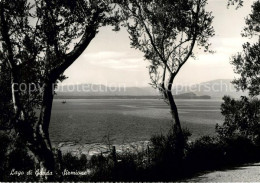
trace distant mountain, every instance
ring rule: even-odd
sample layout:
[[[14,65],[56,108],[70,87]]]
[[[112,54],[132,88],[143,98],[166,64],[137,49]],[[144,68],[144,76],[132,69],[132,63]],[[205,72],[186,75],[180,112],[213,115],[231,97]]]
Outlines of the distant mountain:
[[[187,91],[184,92],[193,92],[198,95],[200,96],[203,95],[208,95],[216,99],[221,99],[225,94],[234,98],[238,98],[243,95],[247,95],[247,93],[245,92],[237,91],[237,90],[231,82],[233,80],[227,79],[220,79],[218,80],[214,80],[205,82],[198,84],[192,85],[190,88],[189,86]],[[183,93],[184,91],[180,92]]]
[[[78,85],[69,85],[59,86],[56,91],[59,97],[60,98],[64,98],[68,96],[76,98],[83,97],[83,98],[92,96],[103,97],[108,96],[106,97],[125,96],[137,96],[138,99],[141,96],[151,97],[152,96],[158,96],[160,95],[159,91],[151,87],[119,87],[91,84],[80,84]],[[221,99],[224,95],[228,95],[235,98],[239,98],[242,95],[247,95],[243,92],[237,92],[233,85],[231,84],[231,80],[227,79],[218,79],[220,80],[215,80],[189,86],[180,85],[173,87],[173,95],[180,95],[178,98],[182,96],[179,94],[185,94],[183,98],[187,98],[187,92],[190,96],[188,97],[192,98],[192,95],[209,97],[216,99]]]
[[[56,91],[58,95],[64,96],[154,96],[159,95],[159,92],[155,89],[151,87],[124,87],[122,86],[120,87],[100,85],[92,84],[81,84],[77,85],[69,85],[59,86]]]
[[[89,96],[85,95],[86,96],[78,95],[59,95],[54,97],[57,99],[160,99],[163,97],[160,95],[139,95],[140,96],[134,95],[109,95],[92,95],[94,96],[88,95]],[[174,95],[174,98],[177,99],[211,99],[211,97],[207,95],[199,96],[194,93],[190,92],[191,93],[187,93],[176,95]],[[66,103],[66,100],[65,100],[62,102]]]

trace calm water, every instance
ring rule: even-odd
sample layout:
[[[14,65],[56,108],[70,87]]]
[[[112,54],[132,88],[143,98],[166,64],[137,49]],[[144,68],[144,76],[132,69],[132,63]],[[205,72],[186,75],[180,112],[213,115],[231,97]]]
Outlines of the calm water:
[[[61,104],[62,100],[57,100],[54,101],[50,130],[50,134],[51,138],[54,143],[66,141],[73,141],[81,143],[94,143],[98,142],[105,143],[108,141],[115,143],[122,143],[143,140],[148,140],[153,134],[166,134],[171,126],[171,116],[169,111],[169,107],[165,104],[163,100],[151,99],[96,99],[68,99],[66,104]],[[179,110],[181,122],[183,127],[189,128],[193,135],[192,138],[196,138],[202,135],[214,134],[215,124],[223,122],[223,118],[220,112],[220,106],[222,101],[214,100],[177,100],[176,102]]]

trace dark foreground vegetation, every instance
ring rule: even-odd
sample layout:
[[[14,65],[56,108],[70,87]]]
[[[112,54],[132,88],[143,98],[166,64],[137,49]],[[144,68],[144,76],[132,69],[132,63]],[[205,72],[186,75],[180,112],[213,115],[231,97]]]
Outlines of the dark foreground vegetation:
[[[62,156],[61,161],[57,153],[55,155],[57,163],[56,174],[54,180],[59,181],[172,181],[184,179],[193,176],[206,170],[212,170],[226,168],[239,165],[246,163],[260,161],[259,152],[260,154],[260,148],[259,144],[255,144],[246,137],[238,136],[234,138],[225,138],[204,136],[194,142],[190,143],[185,142],[185,149],[183,157],[175,156],[178,152],[175,133],[170,132],[167,136],[156,136],[151,139],[153,145],[148,153],[147,151],[136,153],[125,152],[117,155],[116,160],[112,155],[104,156],[101,154],[98,156],[93,156],[89,161],[85,155],[78,157],[68,153]],[[39,177],[33,171],[33,175],[27,176],[26,172],[32,170],[34,165],[32,161],[22,146],[18,145],[12,153],[6,156],[7,150],[4,148],[9,139],[5,136],[1,136],[1,156],[0,179],[3,181],[37,181]],[[21,172],[25,172],[23,175],[10,175],[13,169]],[[87,175],[73,175],[73,172],[80,172]],[[68,172],[66,171],[72,172],[70,176]]]
[[[222,126],[217,125],[216,128],[217,135],[213,137],[208,136],[204,136],[192,142],[188,141],[191,134],[187,130],[183,130],[184,137],[183,145],[173,127],[167,135],[160,135],[154,136],[150,139],[151,143],[148,149],[138,152],[132,152],[128,151],[118,154],[92,156],[90,160],[84,155],[78,157],[68,153],[61,155],[57,150],[55,154],[56,168],[56,172],[54,176],[54,180],[61,181],[172,181],[185,179],[207,170],[211,170],[227,168],[240,165],[247,163],[260,161],[260,144],[258,132],[259,128],[259,111],[260,107],[258,99],[248,99],[242,96],[241,100],[235,100],[228,97],[224,97],[224,102],[221,107],[222,113],[225,117],[225,122]],[[31,176],[25,175],[29,170],[33,170],[34,164],[23,146],[21,142],[11,140],[5,135],[1,135],[0,147],[0,180],[7,181],[29,181],[38,180],[39,176],[35,176],[35,172]],[[13,169],[25,172],[23,175],[10,175]],[[16,149],[11,152],[10,149]]]

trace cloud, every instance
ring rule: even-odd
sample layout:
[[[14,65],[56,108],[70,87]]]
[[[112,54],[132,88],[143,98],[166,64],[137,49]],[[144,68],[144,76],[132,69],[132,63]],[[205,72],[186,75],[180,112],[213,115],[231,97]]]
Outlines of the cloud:
[[[138,55],[132,55],[131,53],[123,52],[111,52],[105,51],[107,52],[88,53],[85,54],[83,58],[87,62],[93,66],[102,67],[113,69],[138,69],[143,69],[146,65],[144,61],[143,60],[142,56]]]
[[[241,51],[242,51],[242,45],[247,42],[254,42],[254,40],[250,40],[246,38],[240,37],[216,37],[211,39],[212,46],[211,49],[216,52],[213,54],[202,52],[195,54],[196,57],[195,61],[192,61],[192,64],[206,65],[212,64],[216,66],[216,67],[221,66],[225,66],[229,67],[229,61],[231,57]]]
[[[126,55],[126,53],[124,52],[119,52],[105,51],[101,51],[103,52],[90,53],[86,53],[84,54],[84,58],[91,59],[104,59],[115,58],[113,59],[117,58],[120,58]]]

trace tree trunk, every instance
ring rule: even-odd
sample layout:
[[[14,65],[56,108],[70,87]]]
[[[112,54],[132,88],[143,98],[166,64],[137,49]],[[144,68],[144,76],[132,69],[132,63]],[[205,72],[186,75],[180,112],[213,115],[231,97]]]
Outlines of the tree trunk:
[[[54,82],[48,81],[47,80],[43,86],[42,104],[39,118],[38,123],[36,123],[35,129],[38,131],[36,132],[42,134],[42,135],[46,141],[46,145],[47,143],[50,149],[52,148],[51,143],[49,137],[49,123],[50,125],[52,107],[54,94]]]
[[[174,124],[175,127],[177,131],[175,132],[182,134],[180,135],[184,135],[182,133],[182,130],[179,117],[178,110],[173,96],[171,91],[167,91],[167,95],[170,107],[172,117]]]
[[[176,104],[174,100],[174,98],[172,94],[172,87],[173,81],[176,75],[177,74],[171,73],[169,80],[168,86],[167,87],[167,91],[164,87],[165,96],[166,95],[169,102],[170,107],[171,111],[172,118],[174,123],[174,127],[175,133],[177,133],[182,138],[183,138],[183,134],[180,122],[178,111]]]
[[[33,158],[35,165],[35,171],[38,171],[40,173],[37,177],[42,181],[48,180],[49,181],[53,180],[53,178],[55,167],[55,162],[51,144],[48,131],[50,121],[51,117],[52,104],[53,100],[53,94],[52,83],[48,83],[44,85],[42,97],[42,103],[39,120],[35,123],[34,127],[32,124],[35,122],[26,119],[23,110],[20,106],[19,92],[12,86],[12,92],[14,96],[13,99],[14,103],[14,107],[16,114],[14,118],[13,124],[15,125],[15,130],[18,135],[22,138],[25,144],[30,151],[29,153]]]
[[[37,132],[32,126],[31,124],[19,118],[17,119],[16,117],[15,122],[16,120],[15,126],[15,130],[26,146],[26,147],[29,151],[28,154],[33,157],[34,162],[35,166],[35,171],[40,171],[49,173],[48,172],[48,171],[52,172],[53,175],[54,173],[54,158],[52,150],[47,142],[48,142],[48,139],[46,139],[46,136],[42,135],[42,133]],[[38,176],[41,181],[46,180],[52,180],[53,176],[38,175]]]
[[[172,119],[174,123],[173,127],[173,131],[176,135],[177,141],[176,140],[176,145],[177,153],[176,151],[178,158],[176,159],[181,160],[183,158],[184,152],[184,148],[185,144],[184,137],[180,122],[178,111],[176,104],[174,100],[174,98],[171,91],[167,91],[167,94],[171,111]]]
[[[55,170],[55,165],[54,156],[53,154],[51,142],[49,136],[49,123],[50,125],[52,107],[54,92],[54,84],[51,80],[47,80],[43,86],[42,103],[39,119],[34,128],[37,141],[40,146],[41,146],[40,151],[35,151],[35,152],[39,166],[40,169],[44,171],[51,171],[53,174]],[[49,176],[47,180],[51,180],[52,176]]]
[[[11,85],[13,106],[14,112],[14,116],[11,121],[14,126],[15,131],[23,140],[25,145],[29,148],[38,164],[40,169],[44,171],[49,170],[51,171],[54,170],[54,160],[52,150],[50,145],[49,136],[47,132],[46,134],[46,129],[48,125],[44,125],[40,122],[37,128],[33,128],[33,123],[36,121],[30,121],[27,115],[24,111],[23,106],[21,102],[21,95],[19,89],[19,81],[17,73],[18,71],[13,52],[12,43],[9,36],[9,29],[8,24],[6,20],[5,14],[5,10],[0,0],[0,6],[1,32],[3,39],[3,44],[2,46],[7,48],[8,63],[11,70]],[[43,106],[44,111],[51,111],[51,105],[46,105],[45,108],[45,103],[51,104],[47,102],[43,96]],[[45,116],[47,122],[50,118],[50,114],[49,113],[49,118]],[[46,97],[45,93],[42,95]],[[43,181],[43,177],[41,176],[41,177]],[[52,99],[51,102],[52,105]],[[50,124],[49,123],[44,124]]]
[[[44,138],[40,137],[39,137],[33,141],[30,140],[31,138],[27,140],[27,147],[30,152],[30,154],[33,158],[35,166],[34,169],[35,169],[35,173],[38,173],[37,178],[39,178],[39,181],[52,181],[54,177],[52,176],[55,174],[54,170],[55,161],[54,163],[54,158],[53,154],[52,149],[49,149],[45,142]]]

